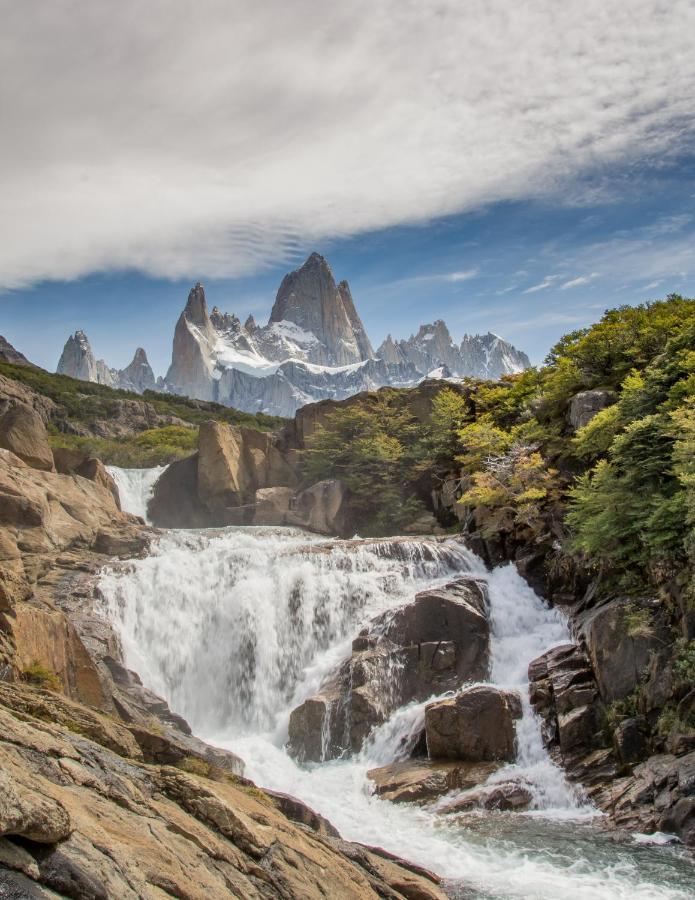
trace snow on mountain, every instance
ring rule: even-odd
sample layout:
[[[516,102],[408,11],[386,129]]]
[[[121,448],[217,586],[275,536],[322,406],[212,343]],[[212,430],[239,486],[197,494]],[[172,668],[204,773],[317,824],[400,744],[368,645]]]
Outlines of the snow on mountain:
[[[457,346],[442,319],[422,326],[410,339],[396,341],[389,335],[375,354],[346,281],[337,284],[326,259],[314,252],[300,268],[283,278],[267,325],[259,326],[251,315],[243,324],[236,315],[220,311],[215,305],[209,313],[204,288],[198,283],[193,287],[175,328],[171,363],[165,379],[156,383],[160,389],[205,400],[212,400],[246,411],[291,416],[300,406],[323,399],[342,399],[359,392],[385,386],[408,387],[428,378],[457,379],[469,376],[494,379],[528,368],[529,357],[495,334],[465,336]],[[77,377],[140,391],[154,385],[154,377],[143,350],[138,350],[132,363],[122,371],[109,369],[102,360],[95,361],[84,332],[78,332],[68,340],[58,370]]]

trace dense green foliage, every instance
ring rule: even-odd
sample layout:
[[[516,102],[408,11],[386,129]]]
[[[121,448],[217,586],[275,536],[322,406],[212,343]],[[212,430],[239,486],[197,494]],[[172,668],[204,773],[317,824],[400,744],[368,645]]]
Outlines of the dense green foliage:
[[[355,514],[366,534],[383,534],[405,525],[425,509],[415,491],[419,455],[418,427],[407,406],[405,394],[394,390],[382,390],[363,402],[347,404],[334,410],[324,425],[315,432],[305,456],[304,473],[308,484],[326,478],[341,478],[351,489]]]
[[[166,464],[190,455],[197,449],[198,427],[166,426],[161,428],[149,429],[131,436],[114,439],[103,438],[93,435],[86,436],[67,434],[53,430],[49,435],[49,442],[53,448],[65,448],[81,450],[87,455],[99,458],[106,464],[130,468],[143,468]]]
[[[600,572],[605,586],[645,591],[673,579],[687,590],[695,569],[695,301],[673,295],[661,302],[609,310],[595,326],[566,335],[551,351],[544,366],[495,383],[470,380],[459,386],[442,387],[430,403],[431,416],[416,415],[413,391],[381,391],[365,400],[340,406],[315,434],[307,453],[306,470],[308,477],[343,477],[356,495],[359,511],[372,531],[396,530],[414,516],[415,509],[448,473],[460,476],[461,504],[476,515],[483,533],[505,529],[521,540],[549,540],[564,530],[564,551],[583,558]],[[574,395],[591,389],[605,390],[610,404],[575,434],[567,415]]]

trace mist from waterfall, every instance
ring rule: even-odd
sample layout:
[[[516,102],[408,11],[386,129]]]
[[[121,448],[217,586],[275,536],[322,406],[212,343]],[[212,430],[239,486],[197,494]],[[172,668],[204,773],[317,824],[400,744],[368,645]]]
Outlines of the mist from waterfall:
[[[586,819],[595,814],[549,758],[541,740],[540,725],[528,703],[527,667],[530,660],[552,646],[570,639],[565,621],[533,592],[510,565],[490,572],[458,539],[359,541],[329,540],[286,529],[243,528],[167,533],[158,540],[150,557],[105,570],[100,581],[105,611],[120,633],[126,664],[138,672],[146,685],[166,697],[173,709],[187,718],[199,736],[239,754],[247,764],[247,775],[261,786],[295,795],[332,821],[346,839],[377,845],[433,870],[469,891],[466,897],[613,898],[686,898],[667,856],[645,847],[620,846],[598,838]],[[319,688],[325,678],[349,653],[352,638],[371,617],[410,601],[425,586],[444,583],[466,572],[488,580],[491,626],[491,681],[520,692],[524,714],[517,726],[518,760],[494,774],[501,781],[515,776],[531,788],[535,811],[528,815],[481,812],[463,822],[438,815],[432,807],[392,804],[373,796],[367,770],[409,755],[424,721],[424,702],[404,706],[371,733],[360,755],[302,768],[284,750],[290,711]]]

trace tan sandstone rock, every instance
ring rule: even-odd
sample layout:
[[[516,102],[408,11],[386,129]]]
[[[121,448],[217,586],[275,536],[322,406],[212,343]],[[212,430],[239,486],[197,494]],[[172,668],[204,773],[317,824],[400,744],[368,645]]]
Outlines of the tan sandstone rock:
[[[0,419],[0,447],[10,451],[34,468],[49,471],[54,471],[53,456],[48,441],[45,425],[40,415],[29,405],[22,403],[18,403],[8,409]]]

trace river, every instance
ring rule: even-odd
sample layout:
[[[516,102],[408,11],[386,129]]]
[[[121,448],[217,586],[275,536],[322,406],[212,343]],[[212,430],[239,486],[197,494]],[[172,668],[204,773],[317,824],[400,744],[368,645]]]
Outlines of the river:
[[[569,785],[542,745],[539,723],[528,703],[527,663],[548,648],[569,639],[568,626],[559,612],[549,609],[509,564],[488,572],[480,560],[455,539],[410,539],[400,542],[395,556],[390,541],[333,541],[290,529],[232,528],[202,531],[169,531],[157,540],[149,557],[105,570],[100,577],[105,611],[120,635],[126,664],[188,720],[196,733],[210,743],[232,750],[246,761],[247,775],[261,786],[293,794],[329,819],[346,839],[377,845],[441,874],[453,898],[601,898],[691,898],[695,877],[691,857],[679,847],[656,846],[640,837],[622,841],[600,828],[600,814],[585,801],[580,787]],[[445,582],[464,572],[486,579],[490,598],[492,683],[519,690],[524,714],[517,726],[518,761],[492,777],[499,780],[516,777],[532,790],[533,802],[529,813],[482,812],[451,822],[430,807],[393,804],[371,795],[367,770],[401,757],[422,721],[424,704],[410,704],[373,732],[358,757],[301,767],[284,750],[290,711],[318,688],[326,674],[349,653],[351,639],[370,617],[408,602],[425,586]],[[152,482],[145,475],[127,478],[142,484],[142,494],[122,498],[123,507],[143,510]]]

